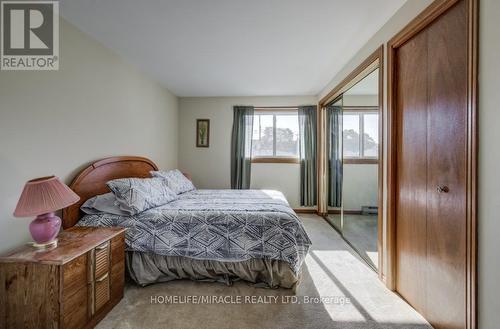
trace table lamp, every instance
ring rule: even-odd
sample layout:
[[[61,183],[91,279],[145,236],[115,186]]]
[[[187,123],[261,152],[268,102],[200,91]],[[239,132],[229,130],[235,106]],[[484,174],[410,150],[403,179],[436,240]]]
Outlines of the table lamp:
[[[14,212],[14,217],[26,217],[37,216],[30,224],[29,229],[33,239],[35,242],[33,246],[40,249],[50,248],[57,246],[57,238],[61,225],[61,219],[54,214],[55,211],[69,206],[77,202],[81,198],[76,194],[56,176],[50,176],[33,179],[27,182],[25,185]]]

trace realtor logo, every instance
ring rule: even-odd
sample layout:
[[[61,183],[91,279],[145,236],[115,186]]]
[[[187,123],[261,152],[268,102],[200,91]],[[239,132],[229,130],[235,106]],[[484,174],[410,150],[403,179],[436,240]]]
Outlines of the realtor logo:
[[[59,66],[59,5],[58,1],[1,1],[1,43],[0,66],[0,70],[58,70]]]

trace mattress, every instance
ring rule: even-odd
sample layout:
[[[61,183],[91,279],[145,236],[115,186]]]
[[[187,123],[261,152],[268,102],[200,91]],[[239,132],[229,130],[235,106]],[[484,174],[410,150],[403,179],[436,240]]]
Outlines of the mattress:
[[[268,190],[195,190],[179,195],[179,199],[162,206],[150,209],[134,216],[122,216],[103,213],[84,216],[76,225],[81,226],[118,226],[128,228],[126,235],[126,250],[130,252],[189,258],[193,260],[237,263],[256,259],[278,261],[288,264],[292,272],[297,276],[311,244],[310,240],[299,218],[290,207],[282,193]]]

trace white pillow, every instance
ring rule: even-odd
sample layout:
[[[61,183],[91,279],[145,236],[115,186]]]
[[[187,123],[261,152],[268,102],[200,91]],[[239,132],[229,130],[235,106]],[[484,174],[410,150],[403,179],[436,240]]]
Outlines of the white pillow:
[[[180,194],[191,191],[196,189],[190,180],[186,177],[177,169],[173,170],[167,171],[151,171],[150,174],[154,177],[162,178],[166,181],[169,188],[173,190],[176,194]]]

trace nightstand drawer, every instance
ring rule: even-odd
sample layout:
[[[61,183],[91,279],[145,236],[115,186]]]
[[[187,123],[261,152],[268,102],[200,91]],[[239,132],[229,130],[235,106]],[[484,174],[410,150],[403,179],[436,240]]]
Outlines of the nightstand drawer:
[[[108,273],[110,264],[109,257],[110,259],[110,243],[109,241],[103,244],[102,244],[95,248],[95,278],[99,278]]]
[[[123,296],[124,285],[125,277],[124,272],[125,274],[125,262],[122,258],[122,261],[118,263],[114,263],[111,270],[111,294],[112,298],[118,298],[122,296]]]
[[[85,289],[88,283],[87,268],[87,254],[83,254],[63,266],[63,296],[65,299],[73,294],[80,289]]]
[[[123,295],[124,285],[125,275],[124,277],[125,267],[125,234],[121,234],[111,239],[111,274],[110,272],[111,279],[110,283],[111,287],[111,299],[121,299]]]
[[[88,313],[87,305],[88,305],[87,299],[88,297],[87,289],[78,289],[75,293],[68,297],[64,298],[63,303],[62,314],[64,315],[63,324],[65,329],[70,328],[82,328],[87,323]]]
[[[107,273],[100,277],[96,278],[95,285],[95,309],[97,313],[103,305],[104,306],[109,300],[110,298],[110,280],[109,273]]]
[[[112,239],[111,242],[111,260],[113,264],[115,264],[120,262],[124,260],[125,252],[125,239],[124,234],[120,234]]]

